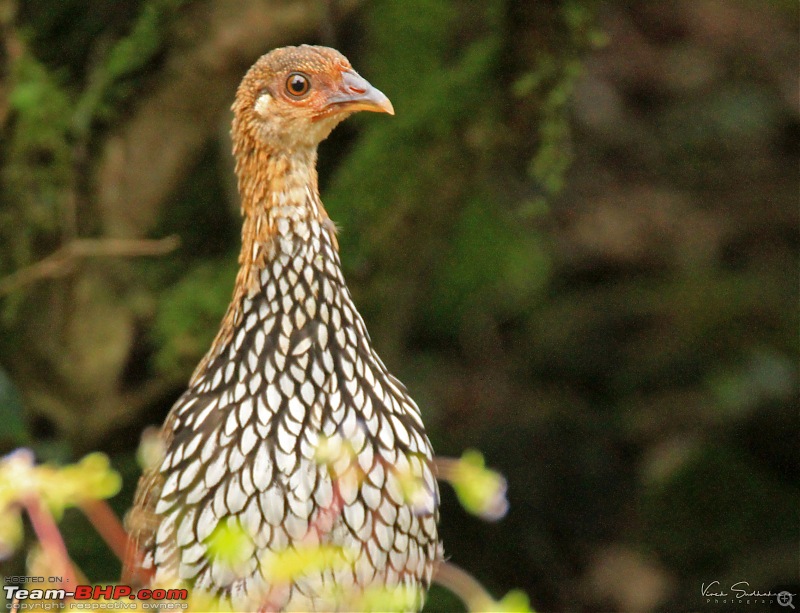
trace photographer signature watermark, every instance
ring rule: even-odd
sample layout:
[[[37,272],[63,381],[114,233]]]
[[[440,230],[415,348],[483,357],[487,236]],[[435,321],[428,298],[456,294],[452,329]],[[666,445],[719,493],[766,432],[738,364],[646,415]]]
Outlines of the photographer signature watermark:
[[[780,606],[795,609],[793,598],[797,595],[784,589],[778,592],[753,590],[748,581],[739,581],[729,586],[726,590],[722,588],[720,581],[713,581],[707,584],[703,583],[701,587],[701,592],[706,604],[769,604],[776,603]]]

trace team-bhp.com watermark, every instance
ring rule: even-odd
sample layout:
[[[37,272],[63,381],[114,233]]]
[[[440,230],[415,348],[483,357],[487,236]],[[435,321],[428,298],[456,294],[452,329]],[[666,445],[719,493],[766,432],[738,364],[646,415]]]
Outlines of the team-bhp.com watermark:
[[[35,609],[39,610],[46,609],[135,609],[180,610],[187,609],[188,590],[184,589],[135,589],[127,585],[78,585],[69,590],[61,588],[55,589],[28,588],[20,585],[10,584],[3,587],[6,603],[6,609],[15,610]],[[43,578],[27,578],[41,580]]]

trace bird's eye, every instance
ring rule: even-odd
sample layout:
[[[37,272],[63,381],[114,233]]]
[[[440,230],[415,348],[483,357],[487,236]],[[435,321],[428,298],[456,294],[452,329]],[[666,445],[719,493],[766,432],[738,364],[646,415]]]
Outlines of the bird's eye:
[[[293,98],[301,98],[307,94],[310,88],[310,82],[309,77],[301,73],[293,73],[289,75],[286,84],[286,90]]]

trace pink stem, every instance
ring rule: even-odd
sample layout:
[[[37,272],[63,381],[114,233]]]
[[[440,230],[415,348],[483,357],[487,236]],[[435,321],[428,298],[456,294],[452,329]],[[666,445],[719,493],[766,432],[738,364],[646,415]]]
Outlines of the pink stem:
[[[434,576],[434,582],[446,588],[460,598],[467,605],[468,611],[481,611],[488,610],[494,602],[493,598],[477,580],[461,568],[449,562],[441,562],[438,567]]]
[[[60,587],[65,588],[65,583],[75,585],[75,574],[64,542],[60,532],[52,516],[47,509],[43,507],[38,498],[31,496],[22,500],[22,504],[30,518],[32,526],[42,546],[57,562],[62,569],[64,580]]]
[[[108,504],[103,500],[88,500],[81,503],[79,507],[86,516],[103,539],[120,561],[124,562],[130,539],[119,520]]]
[[[436,456],[434,459],[438,479],[452,482],[456,476],[460,461],[460,460],[456,458]]]

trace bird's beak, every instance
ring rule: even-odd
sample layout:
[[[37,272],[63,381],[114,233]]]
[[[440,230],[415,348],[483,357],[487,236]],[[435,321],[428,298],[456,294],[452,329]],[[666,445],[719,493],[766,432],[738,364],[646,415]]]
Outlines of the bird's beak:
[[[394,115],[393,105],[384,93],[372,86],[369,82],[352,70],[342,72],[342,81],[339,89],[328,98],[328,107],[337,107],[346,112],[367,111],[386,113]]]

